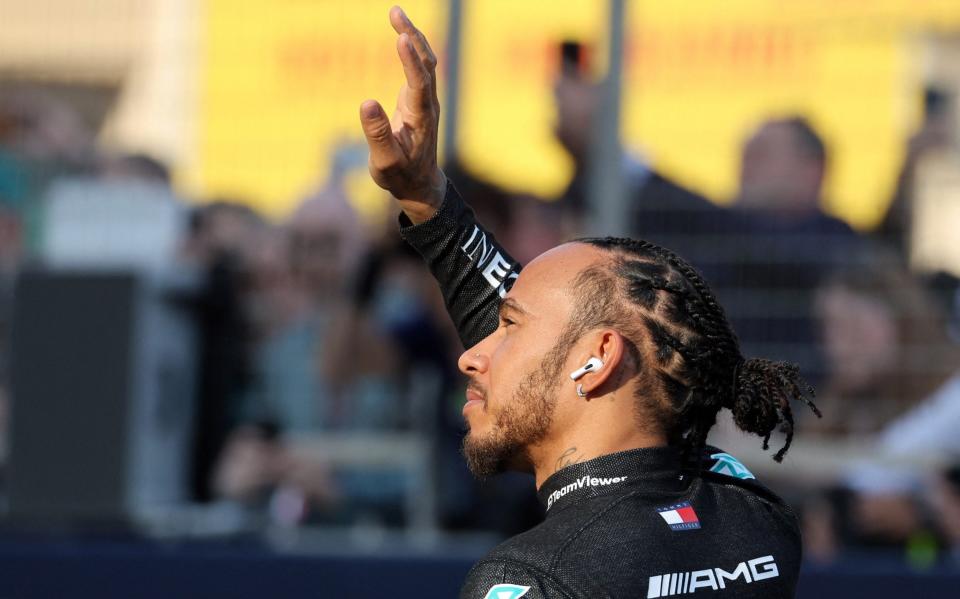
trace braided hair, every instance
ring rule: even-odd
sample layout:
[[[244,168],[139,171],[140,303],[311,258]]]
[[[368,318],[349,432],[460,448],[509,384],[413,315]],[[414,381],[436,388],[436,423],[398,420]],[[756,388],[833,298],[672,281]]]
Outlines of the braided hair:
[[[628,342],[628,351],[639,366],[637,405],[647,423],[652,420],[661,426],[672,444],[682,444],[686,455],[698,460],[720,408],[729,408],[739,429],[762,436],[764,449],[768,449],[770,436],[777,427],[786,435],[784,446],[775,453],[774,460],[780,463],[792,443],[794,428],[791,400],[803,401],[817,416],[821,414],[812,401],[813,389],[803,380],[796,365],[764,359],[744,359],[737,338],[722,309],[703,278],[691,265],[670,251],[647,241],[608,237],[575,240],[614,254],[613,263],[586,268],[575,280],[582,300],[571,324],[580,331],[608,325],[622,331]]]

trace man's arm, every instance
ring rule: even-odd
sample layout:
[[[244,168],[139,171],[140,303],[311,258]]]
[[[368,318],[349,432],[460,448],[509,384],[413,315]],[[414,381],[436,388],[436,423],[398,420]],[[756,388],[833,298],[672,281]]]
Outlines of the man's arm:
[[[471,347],[496,329],[498,304],[519,272],[519,266],[476,221],[472,212],[449,183],[437,164],[437,141],[440,109],[436,88],[436,57],[423,34],[416,28],[398,6],[390,10],[390,23],[398,34],[397,49],[407,82],[400,91],[393,119],[388,119],[381,105],[373,100],[365,101],[360,108],[361,121],[370,151],[369,170],[374,181],[396,198],[403,212],[402,233],[405,239],[421,253],[441,287],[449,311],[465,347]]]
[[[550,575],[533,567],[510,560],[495,560],[485,559],[474,566],[469,573],[460,594],[461,599],[575,599],[578,595]]]
[[[473,212],[463,201],[452,184],[448,184],[445,198],[439,209],[428,221],[415,225],[405,216],[401,216],[401,234],[423,257],[440,286],[448,310],[464,346],[470,348],[497,329],[499,303],[519,274],[520,266],[475,219]]]

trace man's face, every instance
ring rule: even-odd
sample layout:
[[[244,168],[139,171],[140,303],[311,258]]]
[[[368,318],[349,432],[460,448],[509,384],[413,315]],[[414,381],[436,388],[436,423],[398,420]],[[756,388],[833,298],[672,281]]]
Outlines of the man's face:
[[[552,249],[531,262],[522,272],[502,304],[500,324],[497,330],[462,355],[458,366],[469,378],[466,404],[463,411],[469,430],[463,446],[470,469],[478,476],[487,476],[506,469],[531,470],[531,449],[552,436],[563,432],[571,418],[569,403],[560,391],[565,375],[579,366],[569,350],[572,340],[560,338],[574,312],[575,290],[570,288],[570,282],[579,272],[596,261],[601,253],[590,246],[573,243]]]

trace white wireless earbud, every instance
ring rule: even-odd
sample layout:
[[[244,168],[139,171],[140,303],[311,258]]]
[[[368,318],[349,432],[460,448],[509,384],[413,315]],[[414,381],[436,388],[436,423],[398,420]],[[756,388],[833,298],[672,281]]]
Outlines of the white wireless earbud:
[[[570,374],[570,378],[575,381],[577,380],[586,374],[600,368],[604,365],[603,361],[595,357],[591,357],[583,366]]]

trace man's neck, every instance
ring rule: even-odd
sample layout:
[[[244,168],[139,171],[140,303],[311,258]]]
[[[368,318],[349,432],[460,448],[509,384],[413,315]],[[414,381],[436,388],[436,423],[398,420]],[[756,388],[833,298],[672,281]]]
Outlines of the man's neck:
[[[569,435],[562,442],[544,444],[534,450],[534,472],[537,490],[553,474],[569,466],[610,454],[633,449],[667,446],[666,438],[662,435],[652,435],[634,431],[630,431],[619,435],[606,435],[602,438],[596,438],[597,435],[586,436]]]

